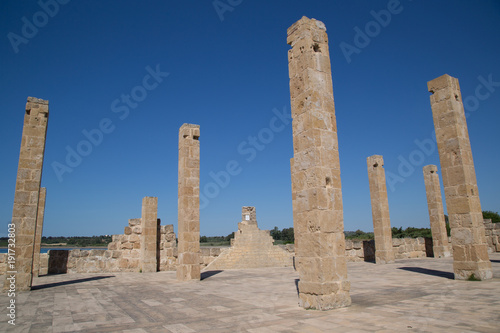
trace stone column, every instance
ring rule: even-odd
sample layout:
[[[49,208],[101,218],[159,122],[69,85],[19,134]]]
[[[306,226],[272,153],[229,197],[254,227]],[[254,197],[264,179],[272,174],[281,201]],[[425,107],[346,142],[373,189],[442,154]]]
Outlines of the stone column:
[[[289,28],[287,42],[292,48],[288,52],[292,116],[294,157],[291,164],[296,254],[296,261],[300,279],[298,286],[299,292],[299,305],[307,309],[327,310],[351,305],[351,299],[349,294],[350,286],[347,275],[343,221],[343,211],[337,133],[328,42],[325,25],[319,21],[304,17]]]
[[[200,279],[200,202],[199,197],[200,191],[199,187],[200,181],[200,145],[199,141],[200,133],[200,125],[185,124],[181,126],[179,133],[179,142],[178,207],[178,257],[179,263],[177,269],[177,279],[183,281]]]
[[[38,277],[40,268],[40,256],[41,244],[43,229],[44,213],[45,209],[46,193],[46,188],[40,188],[39,197],[37,217],[35,235],[34,251],[33,260],[33,268],[32,273],[34,277]]]
[[[157,272],[157,258],[158,254],[157,252],[158,248],[157,244],[158,232],[157,205],[158,201],[158,197],[144,197],[142,203],[141,228],[142,229],[141,238],[141,268],[143,273]]]
[[[430,98],[440,160],[445,196],[451,231],[451,239],[453,251],[455,279],[469,279],[473,274],[475,278],[483,280],[492,278],[491,264],[488,255],[482,213],[470,143],[459,84],[457,79],[446,74],[428,82],[428,89],[432,94]]]
[[[42,171],[49,109],[48,106],[48,101],[32,97],[28,97],[26,107],[21,144],[14,202],[12,222],[15,226],[16,231],[15,236],[16,245],[15,250],[15,270],[11,271],[17,271],[16,278],[16,291],[25,291],[31,289],[36,224],[38,212],[39,195]],[[5,280],[4,288],[8,287],[9,281]]]
[[[450,256],[449,246],[442,200],[440,183],[438,174],[437,173],[437,166],[433,165],[428,165],[423,167],[424,180],[425,184],[428,207],[432,236],[434,257],[438,258]]]
[[[374,155],[367,158],[368,174],[371,200],[373,224],[374,228],[375,252],[375,259],[377,264],[393,263],[395,260],[392,241],[392,232],[390,222],[389,209],[387,193],[386,182],[383,157],[379,155]]]

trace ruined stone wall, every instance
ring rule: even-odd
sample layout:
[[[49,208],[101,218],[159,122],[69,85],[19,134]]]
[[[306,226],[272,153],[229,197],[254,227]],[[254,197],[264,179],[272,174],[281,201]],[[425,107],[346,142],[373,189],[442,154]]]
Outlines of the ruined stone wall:
[[[51,266],[50,274],[71,273],[139,272],[139,267],[120,267],[120,250],[52,250],[47,253],[40,255],[40,275],[45,275],[49,273],[49,265]],[[175,271],[177,266],[177,247],[175,247],[175,236],[172,225],[161,226],[162,247],[160,271]],[[425,238],[414,239],[410,238],[398,239],[394,238],[393,243],[393,249],[396,259],[415,258],[426,258]],[[348,262],[374,261],[375,246],[373,240],[346,240],[346,258]],[[227,251],[229,247],[201,247],[200,269],[204,269],[222,254]],[[273,247],[281,252],[285,252],[290,261],[286,266],[291,266],[295,251],[294,243],[284,245],[274,245]],[[0,275],[4,275],[6,270],[6,254],[0,254]],[[493,224],[496,231],[500,233],[500,224]],[[49,254],[51,258],[49,263]]]
[[[113,235],[112,242],[108,245],[108,249],[111,253],[105,255],[118,261],[116,268],[116,263],[109,263],[110,267],[107,268],[111,271],[136,272],[141,271],[141,236],[142,234],[141,219],[129,219],[129,226],[125,227],[124,234],[120,235]],[[159,248],[160,248],[159,255],[159,270],[173,270],[176,266],[176,238],[172,225],[159,226],[160,241]]]
[[[289,267],[293,265],[293,255],[280,247],[273,245],[274,241],[270,235],[268,230],[260,230],[257,225],[256,221],[244,221],[238,224],[238,230],[235,234],[235,237],[231,247],[222,251],[218,257],[209,264],[206,270],[239,269],[265,267]]]
[[[396,259],[422,258],[427,257],[426,250],[425,239],[421,237],[417,238],[392,238],[393,249],[394,255]]]
[[[485,231],[487,244],[488,246],[488,251],[489,253],[500,252],[500,223],[492,223],[492,219],[485,219],[484,222]]]

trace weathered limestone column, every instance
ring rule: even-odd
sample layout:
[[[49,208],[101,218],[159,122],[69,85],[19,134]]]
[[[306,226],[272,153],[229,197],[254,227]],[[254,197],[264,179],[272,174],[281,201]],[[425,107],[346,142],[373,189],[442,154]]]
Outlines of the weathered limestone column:
[[[336,122],[328,42],[325,25],[319,21],[304,17],[289,28],[287,42],[293,48],[288,52],[292,115],[294,156],[291,162],[296,259],[300,280],[298,285],[300,305],[307,309],[325,310],[351,305],[351,299],[349,294],[350,286],[347,275],[343,221],[343,210]]]
[[[158,248],[157,244],[158,232],[157,233],[158,227],[157,210],[158,198],[156,197],[144,197],[142,203],[141,227],[142,231],[141,236],[141,268],[143,273],[157,272],[157,258],[158,254],[157,252]]]
[[[38,210],[40,187],[43,163],[48,117],[49,110],[48,105],[48,101],[32,97],[28,97],[26,107],[20,152],[13,211],[12,223],[15,224],[16,231],[15,235],[16,245],[15,250],[16,291],[25,291],[31,289],[32,279],[33,258]],[[4,287],[8,287],[9,281],[6,279]]]
[[[34,277],[38,277],[40,268],[40,256],[41,244],[43,229],[44,213],[45,209],[46,193],[46,188],[40,188],[39,197],[37,217],[35,235],[34,251],[33,260],[33,266],[32,273]]]
[[[371,200],[373,224],[374,228],[375,252],[375,259],[377,264],[393,263],[395,260],[392,241],[392,232],[391,228],[385,174],[383,157],[379,155],[374,155],[367,158],[368,171]]]
[[[470,143],[459,84],[457,79],[446,74],[428,82],[428,89],[432,94],[430,98],[440,160],[445,196],[451,231],[451,237],[454,261],[454,271],[455,279],[469,279],[473,274],[475,278],[483,280],[492,278],[491,264],[489,260],[481,207]]]
[[[199,187],[200,179],[200,145],[199,141],[200,133],[200,125],[185,124],[181,126],[179,133],[179,143],[178,206],[178,256],[179,264],[177,268],[177,279],[183,281],[200,279],[200,214],[199,210],[200,204],[199,197],[200,191]]]
[[[442,201],[440,181],[437,172],[437,166],[433,165],[428,165],[423,167],[424,180],[425,184],[428,207],[433,244],[433,249],[434,257],[438,258],[450,256],[449,246],[444,213]]]

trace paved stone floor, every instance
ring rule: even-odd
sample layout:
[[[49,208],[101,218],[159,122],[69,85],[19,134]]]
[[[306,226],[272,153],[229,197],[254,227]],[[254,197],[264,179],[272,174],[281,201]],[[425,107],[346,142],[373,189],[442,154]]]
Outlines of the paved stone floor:
[[[492,254],[491,258],[494,271],[494,279],[481,282],[456,281],[452,279],[452,259],[421,259],[397,260],[395,264],[377,265],[370,263],[349,263],[348,268],[352,287],[351,294],[353,303],[352,307],[323,312],[302,309],[297,306],[296,272],[289,268],[274,268],[224,271],[203,273],[203,281],[179,283],[175,279],[175,272],[100,274],[71,274],[44,276],[34,279],[34,290],[16,295],[16,327],[7,323],[7,307],[9,299],[5,293],[0,295],[1,315],[0,332],[124,332],[128,333],[161,332],[183,333],[194,332],[483,332],[500,332],[500,254]]]

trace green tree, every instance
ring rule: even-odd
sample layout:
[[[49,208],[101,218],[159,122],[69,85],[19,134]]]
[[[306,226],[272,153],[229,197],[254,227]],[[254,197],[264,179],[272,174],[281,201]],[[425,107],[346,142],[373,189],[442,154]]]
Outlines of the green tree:
[[[274,240],[281,240],[282,238],[281,232],[276,225],[273,230],[270,231],[270,235],[272,236]]]
[[[499,223],[500,221],[500,214],[499,216],[498,212],[488,211],[483,211],[483,219],[491,219],[493,223]]]
[[[285,244],[292,243],[294,243],[294,231],[293,227],[291,228],[284,228],[281,232],[282,240],[283,240]]]

